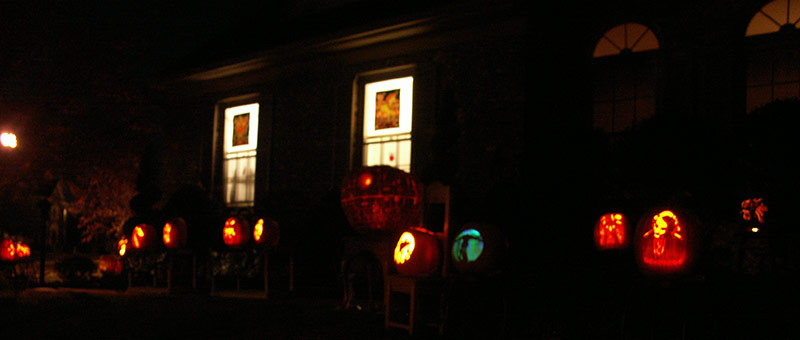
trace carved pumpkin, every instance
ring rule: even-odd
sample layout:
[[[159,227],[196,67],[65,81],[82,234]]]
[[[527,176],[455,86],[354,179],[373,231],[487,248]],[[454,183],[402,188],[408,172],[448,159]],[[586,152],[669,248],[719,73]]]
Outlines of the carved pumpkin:
[[[665,274],[679,272],[687,269],[690,262],[693,238],[692,229],[695,223],[693,218],[688,213],[674,209],[660,209],[644,216],[639,223],[635,234],[636,250],[636,257],[641,269],[647,273]]]
[[[459,273],[484,274],[496,272],[501,266],[506,257],[508,245],[507,238],[495,225],[472,223],[464,226],[456,235],[452,244],[452,256],[454,267]]]
[[[166,222],[163,228],[162,237],[165,247],[172,249],[185,247],[187,243],[187,226],[185,220],[179,217],[170,219]]]
[[[228,246],[236,248],[242,247],[248,242],[249,226],[246,220],[241,217],[232,217],[227,219],[223,228],[223,242]]]
[[[410,226],[421,226],[422,216],[422,186],[410,173],[388,166],[371,166],[355,170],[344,179],[341,194],[341,203],[344,211],[352,227],[360,231],[372,229],[376,230],[401,231]]]
[[[0,260],[7,261],[14,261],[16,252],[16,246],[13,240],[9,239],[3,239],[0,243]]]
[[[119,257],[112,255],[101,255],[98,261],[98,269],[102,274],[107,275],[118,275],[122,273],[123,261]]]
[[[137,250],[149,250],[155,248],[156,237],[156,232],[154,227],[148,224],[140,224],[133,228],[132,234],[130,239],[131,241],[130,243],[133,248]]]
[[[432,275],[438,270],[440,261],[440,250],[439,241],[436,235],[431,232],[421,228],[411,228],[401,234],[394,251],[394,260],[398,273],[409,276],[424,277]]]
[[[596,223],[594,231],[594,238],[596,247],[601,250],[610,249],[618,249],[627,247],[629,243],[629,238],[628,234],[630,227],[628,220],[623,214],[617,213],[609,213],[602,216]]]
[[[280,238],[280,231],[278,223],[276,221],[269,219],[262,219],[264,218],[258,220],[255,224],[253,228],[253,239],[256,244],[271,247],[277,246]]]
[[[15,258],[17,259],[21,259],[25,258],[30,257],[31,253],[31,251],[28,245],[22,242],[17,242],[15,246]]]

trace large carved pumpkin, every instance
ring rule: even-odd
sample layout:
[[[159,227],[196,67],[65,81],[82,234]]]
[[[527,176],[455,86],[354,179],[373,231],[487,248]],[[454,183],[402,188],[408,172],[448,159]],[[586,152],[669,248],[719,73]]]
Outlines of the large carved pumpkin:
[[[133,228],[132,234],[130,240],[130,244],[133,249],[140,250],[150,250],[155,248],[155,244],[157,239],[157,234],[153,226],[148,224],[140,224]]]
[[[395,247],[394,254],[394,260],[398,273],[409,276],[424,277],[432,275],[438,270],[440,262],[440,248],[439,241],[436,235],[431,232],[421,228],[411,228],[402,233]]]
[[[256,244],[271,247],[277,246],[280,238],[280,230],[277,222],[270,219],[266,219],[262,218],[257,220],[253,228],[253,239]]]
[[[494,225],[475,223],[471,223],[464,226],[456,235],[452,244],[452,258],[455,269],[459,272],[473,274],[487,274],[497,272],[502,266],[507,254],[508,248],[508,242],[505,234]]]
[[[228,246],[236,248],[244,247],[249,240],[249,225],[246,219],[242,217],[229,217],[226,221],[223,228],[223,242]]]
[[[692,230],[697,222],[693,216],[685,211],[677,209],[656,209],[642,217],[634,234],[636,246],[636,258],[641,269],[647,274],[668,274],[680,272],[687,270],[691,262],[695,235]]]
[[[398,169],[387,166],[371,166],[355,170],[344,179],[341,194],[341,203],[344,211],[352,227],[360,231],[372,229],[374,230],[401,231],[409,227],[420,226],[422,219],[422,188],[420,183],[410,174]]]
[[[601,250],[626,248],[629,244],[629,233],[630,225],[628,220],[623,214],[617,213],[609,213],[600,217],[600,218],[595,225],[594,232],[594,239],[596,247]]]
[[[187,243],[187,226],[185,220],[179,217],[170,219],[166,222],[163,228],[162,237],[165,247],[172,249],[185,247]]]

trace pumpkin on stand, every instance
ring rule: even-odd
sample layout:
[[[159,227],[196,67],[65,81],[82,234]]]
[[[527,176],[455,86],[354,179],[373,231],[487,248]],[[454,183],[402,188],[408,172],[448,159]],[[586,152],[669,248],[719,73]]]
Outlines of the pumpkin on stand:
[[[235,248],[240,248],[247,244],[249,240],[249,234],[250,234],[248,221],[242,217],[231,217],[226,220],[222,231],[223,233],[223,241],[227,246]]]
[[[171,249],[182,248],[186,246],[187,242],[187,226],[185,220],[179,217],[176,217],[168,220],[163,227],[162,238],[163,242],[166,247]]]
[[[371,166],[358,169],[346,176],[343,182],[341,194],[341,204],[351,226],[358,231],[372,230],[393,231],[401,231],[409,227],[420,226],[422,222],[422,186],[412,175],[402,170],[387,166]]]
[[[616,249],[626,248],[629,244],[629,236],[628,236],[630,225],[628,220],[625,215],[618,213],[607,213],[600,217],[600,218],[595,225],[594,232],[594,239],[596,247],[601,250]]]
[[[401,234],[395,246],[393,259],[398,273],[408,276],[421,277],[425,277],[430,276],[438,270],[440,265],[440,247],[438,237],[433,233],[427,230],[420,228],[410,228]]]

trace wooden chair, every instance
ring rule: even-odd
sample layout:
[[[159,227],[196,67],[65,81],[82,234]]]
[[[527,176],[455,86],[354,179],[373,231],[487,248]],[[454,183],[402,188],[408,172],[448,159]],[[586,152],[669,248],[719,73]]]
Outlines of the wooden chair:
[[[442,261],[441,272],[433,277],[419,278],[400,275],[388,269],[391,263],[386,264],[384,272],[385,292],[384,296],[385,302],[385,328],[392,327],[406,329],[409,335],[413,335],[418,324],[419,309],[433,305],[440,311],[434,316],[427,315],[433,319],[424,324],[437,328],[440,336],[444,329],[442,312],[442,305],[444,282],[448,270],[450,205],[450,187],[438,182],[434,182],[425,188],[424,220],[425,227],[434,231],[440,240]],[[404,294],[408,296],[409,303],[408,308],[408,318],[406,322],[399,321],[393,316],[394,307],[399,303],[396,294]]]

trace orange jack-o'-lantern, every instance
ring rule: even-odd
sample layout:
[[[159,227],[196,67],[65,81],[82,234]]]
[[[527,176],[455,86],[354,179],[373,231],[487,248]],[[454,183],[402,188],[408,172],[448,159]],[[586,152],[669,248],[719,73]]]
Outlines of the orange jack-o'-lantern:
[[[421,228],[411,228],[401,234],[394,251],[394,260],[398,273],[405,275],[421,277],[429,276],[435,273],[439,267],[440,259],[440,250],[439,241],[436,235],[431,232]]]
[[[154,227],[148,224],[140,224],[133,228],[132,234],[130,240],[131,240],[130,244],[133,249],[140,250],[149,250],[155,248],[156,237],[156,232]]]
[[[30,257],[31,253],[30,247],[26,244],[22,242],[17,242],[15,246],[15,255],[16,259],[23,259],[29,257]]]
[[[637,227],[635,236],[637,261],[642,269],[649,273],[669,273],[678,272],[686,269],[690,263],[693,238],[692,230],[696,221],[688,213],[673,209],[664,209],[644,216]]]
[[[162,237],[165,246],[170,249],[181,248],[187,245],[187,226],[185,220],[179,217],[170,219],[166,222],[163,228]]]
[[[277,222],[273,220],[261,218],[257,220],[253,228],[253,239],[256,244],[271,247],[277,246],[280,238],[280,230]]]
[[[344,179],[341,194],[341,203],[344,211],[352,227],[359,231],[371,229],[377,230],[400,231],[410,226],[420,226],[422,219],[421,209],[422,205],[422,186],[410,173],[388,166],[371,166],[355,170]]]
[[[246,220],[242,217],[229,217],[226,221],[223,228],[223,242],[228,246],[236,248],[244,246],[249,241],[249,226]]]
[[[628,220],[623,214],[617,213],[609,213],[602,216],[596,223],[594,231],[594,238],[596,247],[601,250],[608,249],[620,249],[628,246],[629,242],[629,238],[628,234],[630,226]]]
[[[13,240],[9,239],[3,239],[0,243],[0,260],[7,261],[14,261],[16,256],[16,246]]]
[[[488,274],[496,272],[501,268],[502,264],[506,257],[508,249],[508,242],[505,234],[495,226],[487,224],[471,223],[464,226],[456,235],[452,244],[452,258],[455,269],[459,272],[473,274]]]

